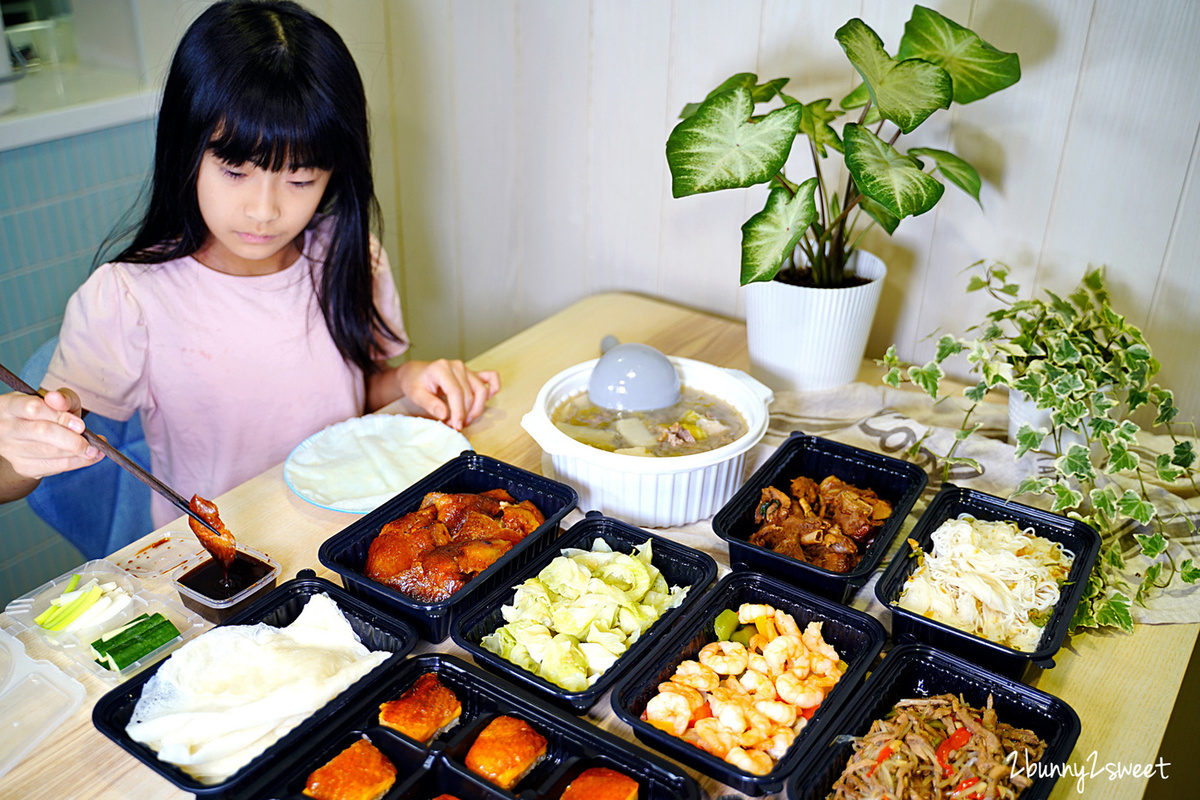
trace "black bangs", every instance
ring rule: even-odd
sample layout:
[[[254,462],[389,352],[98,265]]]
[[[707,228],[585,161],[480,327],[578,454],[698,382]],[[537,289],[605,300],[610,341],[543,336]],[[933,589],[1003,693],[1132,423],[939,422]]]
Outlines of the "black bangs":
[[[251,84],[244,91],[234,94],[218,105],[222,112],[207,147],[221,160],[236,165],[251,163],[260,168],[275,172],[305,168],[334,169],[337,165],[335,155],[350,150],[344,125],[330,113],[329,103],[308,101],[297,86],[267,86]]]

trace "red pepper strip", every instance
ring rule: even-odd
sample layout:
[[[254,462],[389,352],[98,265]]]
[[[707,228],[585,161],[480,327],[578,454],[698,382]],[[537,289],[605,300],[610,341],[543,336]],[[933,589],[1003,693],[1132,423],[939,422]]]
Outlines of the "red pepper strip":
[[[954,790],[952,794],[956,795],[962,792],[978,783],[980,779],[977,777],[973,777],[962,780]],[[981,797],[978,791],[971,795],[972,798]]]
[[[958,749],[965,745],[970,739],[971,735],[970,731],[965,728],[960,728],[955,731],[936,748],[936,756],[939,763],[942,766],[944,774],[948,776],[952,773],[952,767],[946,762],[950,752]]]
[[[809,708],[805,708],[801,709],[801,714],[804,719],[811,719],[818,709],[820,705]]]
[[[886,760],[892,755],[893,750],[890,745],[883,747],[878,755],[875,763],[867,773],[867,777],[870,777],[881,763]]]

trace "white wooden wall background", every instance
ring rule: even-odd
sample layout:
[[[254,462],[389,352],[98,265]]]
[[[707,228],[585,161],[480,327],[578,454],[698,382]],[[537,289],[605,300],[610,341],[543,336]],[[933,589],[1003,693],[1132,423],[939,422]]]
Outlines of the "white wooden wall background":
[[[894,52],[913,3],[876,0],[327,0],[310,4],[345,35],[360,62],[373,104],[377,172],[387,225],[386,243],[400,272],[406,317],[418,357],[471,356],[591,292],[633,290],[737,318],[744,312],[737,283],[740,224],[763,203],[763,191],[728,192],[673,200],[662,147],[680,109],[735,72],[754,71],[762,78],[790,76],[789,91],[803,100],[843,96],[855,79],[832,34],[847,18],[861,16]],[[926,359],[935,330],[962,331],[991,307],[983,295],[964,295],[964,267],[981,258],[1007,261],[1025,289],[1070,290],[1089,264],[1106,264],[1119,307],[1146,332],[1185,416],[1200,418],[1200,325],[1193,311],[1200,295],[1200,4],[1190,0],[926,0],[928,4],[1022,58],[1023,78],[1016,86],[977,103],[940,113],[904,142],[952,149],[972,161],[985,177],[981,209],[953,186],[934,212],[903,222],[895,237],[870,236],[868,247],[886,258],[890,273],[867,355],[879,355],[893,341],[906,359]],[[789,168],[792,177],[808,177],[807,155]]]

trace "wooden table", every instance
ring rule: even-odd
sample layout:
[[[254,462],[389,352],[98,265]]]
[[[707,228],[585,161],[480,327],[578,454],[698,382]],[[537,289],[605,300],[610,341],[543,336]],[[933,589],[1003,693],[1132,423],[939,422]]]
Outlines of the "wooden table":
[[[1109,770],[1153,763],[1174,704],[1200,625],[1141,626],[1131,635],[1090,634],[1076,638],[1057,656],[1058,666],[1039,675],[1034,685],[1069,702],[1082,719],[1082,734],[1068,764],[1074,772],[1057,783],[1053,798],[1075,797],[1078,771],[1085,773],[1085,795],[1090,798],[1141,798],[1148,778],[1127,776],[1110,780]],[[671,354],[747,370],[748,364],[743,324],[634,295],[606,294],[585,299],[478,356],[470,366],[499,370],[504,386],[482,417],[464,431],[477,451],[526,469],[540,472],[541,450],[519,425],[543,383],[559,370],[596,356],[600,336],[611,332],[623,341],[642,341]],[[96,731],[90,722],[91,708],[109,686],[89,675],[84,677],[87,697],[82,708],[0,781],[0,798],[134,798],[144,800],[187,796]],[[274,556],[286,578],[307,567],[340,584],[337,576],[319,564],[317,553],[320,543],[347,525],[350,516],[317,508],[287,490],[280,464],[217,499],[224,520],[245,544]],[[632,732],[612,714],[605,696],[587,719],[628,739]],[[20,636],[32,657],[65,664],[65,657],[42,645],[34,634]],[[187,530],[180,520],[112,555],[112,561],[124,560],[168,530]],[[724,543],[709,533],[702,541],[690,541],[728,564]],[[737,792],[692,771],[713,798]],[[147,589],[172,594],[169,579],[146,579]],[[450,640],[436,647],[422,642],[415,652],[438,650],[462,653]],[[1174,780],[1187,781],[1180,764]],[[865,365],[863,376],[873,375],[873,368]]]

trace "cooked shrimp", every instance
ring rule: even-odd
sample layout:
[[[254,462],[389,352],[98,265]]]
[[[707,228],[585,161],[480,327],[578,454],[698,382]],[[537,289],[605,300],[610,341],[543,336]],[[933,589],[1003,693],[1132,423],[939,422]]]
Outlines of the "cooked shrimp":
[[[762,654],[770,668],[770,674],[778,675],[790,670],[792,662],[802,658],[806,655],[807,651],[800,637],[781,635],[774,639],[763,648]]]
[[[726,755],[735,745],[734,734],[715,717],[709,717],[697,721],[693,727],[698,737],[697,745],[709,753],[724,759]]]
[[[756,700],[753,705],[754,709],[763,715],[775,725],[790,728],[795,722],[797,715],[797,708],[789,702],[783,702],[775,700]]]
[[[795,672],[785,672],[776,679],[775,686],[781,699],[803,709],[817,707],[825,697],[825,689],[815,684],[811,679],[799,677]]]
[[[727,679],[737,682],[738,686],[755,700],[774,700],[777,696],[774,683],[770,676],[757,670],[747,669],[741,675]]]
[[[742,604],[738,610],[738,619],[740,624],[749,624],[754,623],[761,618],[774,616],[775,610],[772,606],[764,604]]]
[[[789,635],[800,636],[801,632],[793,616],[780,609],[775,609],[774,619],[776,626],[781,634]]]
[[[777,761],[782,759],[796,738],[796,734],[791,727],[780,727],[773,732],[771,736],[755,746],[755,749],[763,751]]]
[[[708,703],[703,693],[693,687],[672,681],[668,681],[659,684],[658,688],[660,693],[669,693],[681,695],[685,698],[692,713],[693,713]]]
[[[689,727],[693,710],[684,695],[672,692],[661,692],[648,700],[645,710],[644,717],[646,721],[658,728],[676,736],[681,736]]]
[[[803,644],[811,652],[827,657],[835,663],[840,660],[840,656],[832,646],[822,638],[822,623],[814,621],[809,623],[802,635]]]
[[[720,679],[716,672],[709,667],[695,661],[688,660],[681,662],[671,680],[702,691],[711,691],[719,686]]]
[[[699,652],[699,662],[719,674],[730,675],[739,675],[746,669],[748,658],[748,651],[741,643],[730,641],[718,641],[705,645]]]
[[[740,747],[734,747],[728,751],[725,760],[737,768],[755,775],[765,775],[773,769],[775,763],[771,756],[761,750],[747,750]]]

